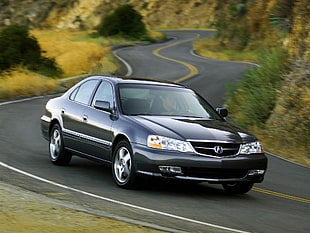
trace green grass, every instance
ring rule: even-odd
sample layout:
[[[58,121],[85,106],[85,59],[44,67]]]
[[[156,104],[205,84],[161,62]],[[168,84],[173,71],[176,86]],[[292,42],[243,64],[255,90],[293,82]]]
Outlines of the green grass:
[[[260,65],[248,70],[244,77],[239,81],[235,87],[230,89],[226,103],[230,110],[237,124],[245,128],[249,128],[254,125],[259,127],[263,126],[269,117],[273,109],[274,109],[277,97],[277,90],[281,87],[282,75],[283,73],[287,72],[287,64],[288,64],[286,51],[281,49],[273,49],[269,50],[266,50],[258,57]]]
[[[110,44],[109,40],[105,39],[107,38],[99,37],[99,35],[95,32],[88,32],[90,33],[81,34],[77,35],[70,39],[73,41],[81,41],[85,42],[96,43],[101,46],[109,46]]]
[[[197,40],[193,43],[193,48],[196,53],[202,56],[214,59],[223,60],[234,61],[255,62],[257,59],[257,53],[259,53],[255,50],[247,51],[240,51],[224,49],[220,47],[220,46],[214,38],[205,38]]]

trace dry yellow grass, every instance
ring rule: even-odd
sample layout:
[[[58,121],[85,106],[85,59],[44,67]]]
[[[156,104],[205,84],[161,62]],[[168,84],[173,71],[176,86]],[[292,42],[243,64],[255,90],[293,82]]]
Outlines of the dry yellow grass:
[[[59,66],[63,69],[65,78],[78,75],[85,73],[96,73],[115,72],[118,67],[110,62],[112,55],[111,49],[109,47],[110,44],[108,40],[90,38],[84,35],[91,33],[89,32],[49,31],[33,30],[32,33],[37,39],[43,51],[45,51],[44,56],[54,58]]]
[[[116,233],[120,232],[127,233],[155,233],[164,232],[158,230],[146,227],[136,224],[128,223],[121,221],[95,215],[73,209],[60,205],[49,199],[24,190],[0,183],[0,196],[1,200],[0,205],[1,212],[0,217],[0,226],[1,232],[11,233],[15,232],[22,233],[54,232],[61,233],[94,233],[105,232]]]
[[[51,93],[55,91],[58,87],[58,81],[54,79],[47,78],[43,76],[36,73],[25,70],[21,68],[17,68],[10,71],[1,74],[0,85],[0,98],[7,98],[21,96],[27,96],[38,95],[44,93]]]
[[[256,136],[258,137],[258,138],[262,143],[264,147],[265,151],[275,154],[284,158],[303,165],[310,167],[310,165],[309,150],[303,145],[298,145],[298,142],[292,142],[294,143],[288,142],[284,144],[282,139],[281,136],[272,136],[269,129],[263,129],[255,127],[250,131],[250,132]],[[289,139],[288,137],[288,141],[293,141]]]
[[[149,30],[148,32],[148,36],[152,38],[157,41],[161,41],[165,39],[165,37],[166,37],[164,33],[156,31]]]
[[[118,63],[113,57],[110,47],[111,42],[106,39],[98,38],[91,38],[88,32],[52,31],[39,30],[35,30],[31,32],[38,41],[45,57],[54,58],[59,66],[64,70],[64,77],[71,77],[86,73],[91,74],[101,74],[109,72],[115,72],[118,68]],[[4,73],[0,74],[0,99],[22,96],[40,95],[40,94],[53,92],[59,87],[59,83],[57,80],[51,79],[19,67]]]

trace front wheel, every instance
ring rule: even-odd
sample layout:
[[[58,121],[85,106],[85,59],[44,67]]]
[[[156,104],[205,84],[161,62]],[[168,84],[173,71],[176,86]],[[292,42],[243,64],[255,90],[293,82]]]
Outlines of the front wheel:
[[[62,165],[64,166],[69,164],[71,160],[72,156],[72,155],[65,150],[63,141],[62,132],[60,127],[58,124],[54,124],[52,128],[50,133],[49,144],[49,154],[50,160],[53,164],[58,165]]]
[[[126,140],[122,140],[124,141],[119,142],[116,147],[113,154],[112,169],[114,179],[117,186],[124,188],[133,188],[136,182],[136,176],[135,171],[132,154],[132,150],[130,145],[128,141]]]
[[[233,182],[231,183],[223,183],[222,185],[225,190],[230,193],[235,194],[242,194],[246,193],[252,189],[254,183],[252,182]]]

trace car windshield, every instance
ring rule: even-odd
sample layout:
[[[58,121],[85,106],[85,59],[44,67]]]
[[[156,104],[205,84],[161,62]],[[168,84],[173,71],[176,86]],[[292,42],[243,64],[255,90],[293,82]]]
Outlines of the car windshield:
[[[128,115],[146,115],[169,116],[193,117],[198,118],[221,119],[219,115],[215,112],[211,106],[193,91],[189,89],[174,87],[150,85],[143,85],[121,84],[119,87],[119,91],[120,103],[123,114]]]

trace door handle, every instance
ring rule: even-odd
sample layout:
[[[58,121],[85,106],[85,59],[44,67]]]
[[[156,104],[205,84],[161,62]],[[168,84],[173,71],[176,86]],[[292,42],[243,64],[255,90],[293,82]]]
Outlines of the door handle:
[[[87,115],[83,115],[83,121],[87,121],[88,117]]]

